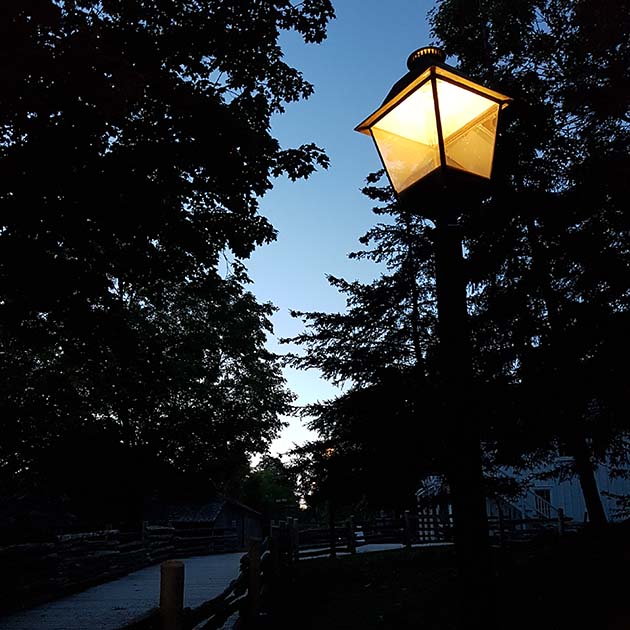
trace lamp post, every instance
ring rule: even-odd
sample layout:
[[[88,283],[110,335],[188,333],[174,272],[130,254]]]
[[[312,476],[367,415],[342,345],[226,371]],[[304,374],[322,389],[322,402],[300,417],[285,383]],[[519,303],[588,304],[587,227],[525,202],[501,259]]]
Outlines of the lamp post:
[[[468,401],[472,380],[472,372],[461,237],[457,223],[462,204],[473,188],[490,179],[500,111],[510,102],[511,98],[476,83],[445,63],[445,55],[438,47],[424,47],[411,54],[407,62],[409,72],[395,84],[380,107],[355,129],[372,137],[391,183],[402,205],[411,211],[426,216],[435,222],[436,287],[438,310],[439,367],[443,409],[452,437],[447,475],[453,502],[455,544],[460,574],[466,584],[474,581],[475,574],[489,577],[489,553],[487,522],[482,480],[480,436]]]

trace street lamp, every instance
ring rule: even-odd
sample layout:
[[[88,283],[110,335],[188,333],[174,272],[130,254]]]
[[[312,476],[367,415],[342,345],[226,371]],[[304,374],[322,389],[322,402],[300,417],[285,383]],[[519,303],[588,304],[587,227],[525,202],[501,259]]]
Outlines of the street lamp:
[[[510,98],[474,82],[452,67],[444,63],[445,55],[438,47],[424,47],[411,54],[407,61],[409,72],[394,85],[381,107],[356,127],[356,131],[372,136],[393,188],[403,201],[419,190],[436,189],[450,181],[456,181],[460,184],[489,179],[491,174],[499,115],[501,110],[510,102]]]
[[[452,438],[447,474],[453,503],[455,544],[460,572],[468,586],[480,575],[490,576],[487,519],[482,477],[480,436],[467,399],[471,392],[472,372],[461,237],[457,223],[459,199],[465,198],[476,185],[490,179],[500,112],[511,101],[509,97],[476,83],[445,63],[445,55],[438,47],[424,47],[411,54],[407,62],[409,72],[393,86],[382,105],[355,129],[372,137],[391,183],[402,205],[412,212],[421,213],[436,222],[436,286],[438,309],[439,366],[443,408]]]

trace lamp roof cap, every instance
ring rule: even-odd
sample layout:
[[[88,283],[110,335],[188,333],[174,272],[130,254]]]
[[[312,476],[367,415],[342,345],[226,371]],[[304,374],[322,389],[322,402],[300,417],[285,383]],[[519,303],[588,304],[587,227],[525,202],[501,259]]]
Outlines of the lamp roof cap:
[[[407,67],[411,72],[420,73],[433,65],[444,63],[446,58],[446,55],[443,50],[435,46],[427,46],[416,50],[410,54],[407,60]]]

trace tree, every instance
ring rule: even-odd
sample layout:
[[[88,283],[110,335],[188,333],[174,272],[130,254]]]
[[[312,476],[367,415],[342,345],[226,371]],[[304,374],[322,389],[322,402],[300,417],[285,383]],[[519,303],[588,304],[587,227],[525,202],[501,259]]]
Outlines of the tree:
[[[510,405],[512,425],[507,431],[497,424],[497,435],[527,438],[518,446],[533,451],[562,444],[572,453],[592,523],[606,522],[591,466],[606,457],[628,428],[621,403],[628,395],[624,355],[627,351],[627,335],[619,333],[628,322],[628,219],[624,209],[628,192],[630,133],[628,110],[629,19],[627,2],[614,0],[598,6],[579,0],[544,0],[525,2],[442,0],[431,18],[434,32],[448,53],[457,56],[462,69],[500,87],[516,98],[495,163],[495,182],[489,195],[469,213],[466,227],[469,273],[475,288],[473,311],[477,366],[487,382],[501,383],[503,388],[515,393],[521,404]]]
[[[244,484],[242,495],[243,501],[249,506],[261,512],[266,522],[273,520],[285,520],[287,516],[295,516],[299,509],[299,499],[297,487],[297,474],[293,467],[287,465],[279,458],[268,455],[265,455],[255,468],[251,471]]]
[[[0,368],[5,431],[0,460],[4,479],[46,478],[38,463],[42,452],[91,424],[103,427],[130,449],[149,447],[154,457],[226,485],[248,454],[261,451],[282,425],[278,418],[290,401],[276,358],[263,348],[272,306],[259,304],[244,287],[248,280],[242,260],[276,235],[271,225],[258,212],[258,199],[272,187],[272,176],[305,177],[329,161],[316,145],[283,149],[270,132],[270,118],[288,102],[308,97],[313,87],[283,61],[278,39],[281,30],[295,30],[308,42],[321,42],[333,13],[329,0],[308,0],[295,6],[285,0],[265,0],[251,4],[219,0],[206,3],[100,0],[6,2],[1,42],[0,153],[2,217],[0,227]]]
[[[331,277],[328,282],[346,295],[346,311],[342,313],[292,313],[305,322],[305,332],[288,341],[301,345],[306,350],[303,355],[288,355],[289,365],[303,369],[318,368],[326,378],[337,384],[346,384],[349,388],[335,399],[306,407],[302,413],[322,438],[299,452],[308,485],[315,484],[314,500],[327,489],[334,491],[338,503],[404,509],[413,506],[415,493],[423,476],[435,472],[444,472],[448,443],[448,428],[440,421],[436,353],[436,324],[433,245],[433,228],[431,223],[402,209],[396,202],[391,187],[382,185],[380,171],[369,176],[363,193],[379,204],[374,210],[377,216],[388,217],[359,240],[365,248],[350,254],[351,258],[367,259],[381,265],[385,271],[369,285]],[[326,482],[331,460],[340,471],[334,484]],[[322,456],[330,449],[334,449],[334,456],[330,461]]]

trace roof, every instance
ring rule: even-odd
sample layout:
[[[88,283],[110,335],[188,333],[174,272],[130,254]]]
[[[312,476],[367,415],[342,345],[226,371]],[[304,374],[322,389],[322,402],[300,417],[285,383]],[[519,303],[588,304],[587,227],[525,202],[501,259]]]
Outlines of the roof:
[[[192,523],[214,523],[226,505],[228,504],[256,516],[261,516],[260,513],[234,499],[223,497],[205,501],[188,502],[163,504],[155,503],[147,510],[146,520],[157,522]]]
[[[192,503],[169,505],[164,506],[165,519],[171,522],[206,523],[213,523],[217,518],[223,509],[226,501],[220,500],[201,503]]]
[[[262,513],[234,499],[230,498],[225,498],[225,502],[230,504],[243,510],[253,515],[262,517]]]

